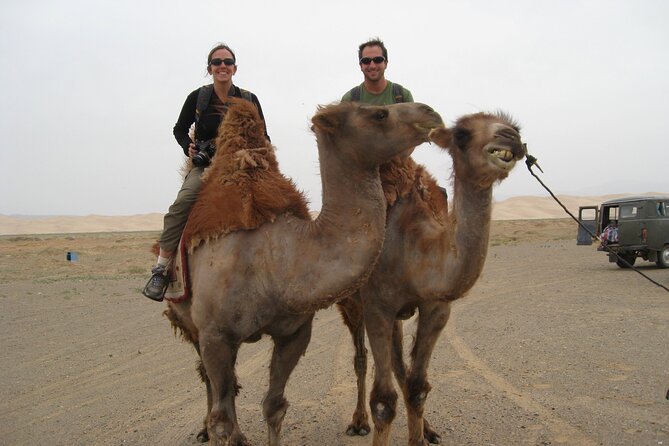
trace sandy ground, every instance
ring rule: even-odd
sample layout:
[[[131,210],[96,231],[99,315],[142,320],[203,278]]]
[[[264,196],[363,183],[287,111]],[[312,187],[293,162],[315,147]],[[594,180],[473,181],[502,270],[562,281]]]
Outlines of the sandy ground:
[[[47,234],[102,232],[157,231],[162,230],[163,214],[157,213],[117,216],[90,215],[84,216],[18,216],[0,215],[0,235]],[[518,196],[493,203],[492,220],[557,219],[567,217],[565,211],[549,196]],[[558,195],[557,197],[569,211],[578,216],[579,206],[587,206],[598,205],[604,201],[615,198],[638,195],[628,193],[596,196],[582,196]],[[669,192],[646,192],[645,195],[659,195],[668,196]],[[314,216],[318,213],[312,212]]]
[[[455,303],[450,321],[434,353],[429,377],[432,387],[425,414],[449,445],[669,445],[669,294],[632,271],[617,268],[592,246],[575,245],[576,224],[568,220],[494,221],[491,247],[483,275],[468,297]],[[194,445],[206,407],[205,392],[195,372],[196,356],[192,348],[176,339],[162,313],[164,306],[139,295],[153,259],[148,249],[157,232],[0,236],[0,444],[109,445]],[[291,404],[283,426],[284,445],[370,445],[371,437],[347,437],[344,433],[355,403],[355,385],[350,338],[336,311],[329,309],[317,313],[311,344],[288,383],[287,396]],[[236,369],[243,388],[236,402],[242,427],[252,444],[266,444],[266,431],[259,405],[266,387],[271,341],[265,339],[242,348]],[[393,445],[406,445],[406,425],[402,406],[393,428]],[[648,262],[637,262],[644,273],[667,286],[669,273]],[[410,345],[415,320],[406,322],[406,344]],[[78,262],[66,262],[67,250],[79,253]]]

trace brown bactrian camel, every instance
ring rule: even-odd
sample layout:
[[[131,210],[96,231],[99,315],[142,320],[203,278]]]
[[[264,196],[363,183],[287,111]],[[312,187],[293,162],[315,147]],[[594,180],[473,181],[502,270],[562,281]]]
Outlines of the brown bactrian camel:
[[[263,402],[263,414],[268,426],[269,445],[278,446],[282,423],[288,404],[283,392],[289,376],[308,345],[314,313],[349,295],[366,281],[381,250],[386,218],[386,206],[380,180],[379,165],[408,148],[425,142],[431,130],[443,124],[439,115],[426,105],[416,103],[378,106],[344,103],[321,107],[312,119],[319,155],[323,195],[321,212],[316,220],[308,221],[300,194],[292,192],[294,203],[285,202],[284,197],[291,184],[278,173],[272,149],[260,136],[261,125],[239,125],[239,114],[250,109],[234,103],[224,119],[217,142],[217,156],[203,180],[203,186],[184,234],[190,245],[189,268],[192,287],[192,299],[178,303],[170,302],[166,314],[187,340],[193,343],[201,359],[200,371],[207,387],[208,409],[202,440],[210,439],[216,445],[248,445],[237,421],[235,398],[240,388],[235,373],[236,356],[242,343],[257,341],[264,334],[272,336],[274,347],[270,367],[269,387]],[[224,209],[212,218],[203,218],[215,208]],[[277,183],[284,191],[276,191]]]
[[[338,307],[352,335],[356,351],[354,361],[358,385],[358,403],[347,431],[349,435],[365,435],[370,431],[365,404],[366,349],[364,333],[366,328],[375,363],[374,383],[370,398],[370,407],[375,428],[373,446],[388,445],[391,424],[395,416],[397,395],[392,384],[391,369],[400,384],[408,416],[409,444],[415,446],[441,442],[441,438],[423,418],[424,405],[430,388],[427,378],[427,370],[433,349],[449,317],[451,301],[464,296],[479,277],[487,254],[491,216],[493,185],[507,177],[517,160],[522,159],[526,152],[520,138],[518,126],[502,112],[495,114],[478,113],[460,118],[452,129],[439,128],[433,131],[429,138],[440,146],[448,149],[453,161],[453,177],[454,199],[450,213],[445,198],[433,178],[410,158],[404,159],[396,158],[381,167],[383,185],[389,207],[384,247],[368,282],[354,295],[338,303]],[[411,317],[417,309],[419,313],[410,366],[405,365],[403,357],[401,320]]]

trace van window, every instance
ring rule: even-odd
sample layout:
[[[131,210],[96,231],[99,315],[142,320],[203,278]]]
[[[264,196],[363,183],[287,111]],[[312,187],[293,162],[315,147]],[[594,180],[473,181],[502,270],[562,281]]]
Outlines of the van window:
[[[666,202],[657,202],[656,207],[658,216],[667,216],[667,210],[669,206]]]
[[[596,220],[597,210],[593,208],[589,208],[587,209],[580,209],[580,215],[579,219],[582,221],[592,221]]]
[[[603,220],[606,224],[607,223],[611,220],[618,220],[619,218],[619,208],[616,204],[616,206],[605,208],[603,212]]]
[[[638,212],[638,207],[635,205],[623,205],[620,209],[620,218],[624,219],[629,218],[633,218],[637,216]]]

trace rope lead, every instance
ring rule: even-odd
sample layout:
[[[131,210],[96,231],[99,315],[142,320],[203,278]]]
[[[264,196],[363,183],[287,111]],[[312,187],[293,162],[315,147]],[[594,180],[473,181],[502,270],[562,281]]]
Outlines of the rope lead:
[[[595,240],[601,242],[601,240],[579,221],[563,204],[543,182],[535,173],[532,169],[534,165],[543,173],[544,173],[538,164],[537,159],[533,156],[528,154],[526,149],[526,160],[525,162],[530,173],[549,193],[553,198],[578,225],[582,228]],[[613,254],[628,267],[630,268],[657,286],[669,292],[669,288],[659,283],[640,271],[623,258],[616,252],[611,250],[607,245],[602,245],[606,251]]]

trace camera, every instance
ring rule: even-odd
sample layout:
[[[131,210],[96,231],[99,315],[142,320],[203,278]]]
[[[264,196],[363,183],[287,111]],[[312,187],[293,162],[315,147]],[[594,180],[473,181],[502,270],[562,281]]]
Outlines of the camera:
[[[194,166],[201,167],[207,167],[211,162],[216,150],[215,142],[213,139],[205,141],[195,140],[195,147],[198,153],[192,157],[192,162]]]

